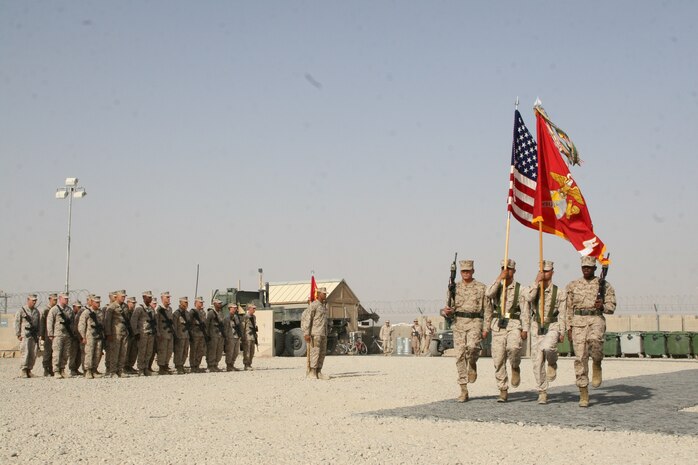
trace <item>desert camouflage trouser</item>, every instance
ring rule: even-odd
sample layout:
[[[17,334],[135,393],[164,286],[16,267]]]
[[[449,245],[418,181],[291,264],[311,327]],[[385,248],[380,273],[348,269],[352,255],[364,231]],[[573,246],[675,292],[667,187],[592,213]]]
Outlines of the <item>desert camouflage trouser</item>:
[[[108,373],[121,373],[126,360],[127,341],[128,337],[127,334],[115,334],[111,336],[111,340],[107,340],[107,369]]]
[[[189,340],[188,336],[187,336],[176,339],[178,340],[174,342],[173,347],[174,347],[173,352],[174,363],[175,367],[183,367],[188,355],[189,349]]]
[[[208,368],[217,368],[222,356],[224,344],[224,339],[221,337],[212,335],[207,346],[206,360]]]
[[[38,345],[33,337],[23,337],[20,343],[21,365],[21,370],[33,370],[35,363],[38,350]]]
[[[53,365],[53,369],[56,374],[64,370],[68,361],[69,355],[73,341],[72,337],[66,336],[56,336],[53,340],[53,355],[52,359]]]
[[[483,323],[482,319],[462,318],[458,317],[452,326],[454,346],[456,354],[456,365],[458,376],[458,383],[463,385],[468,384],[468,364],[475,365],[480,355],[480,346],[483,327]]]
[[[142,371],[146,369],[150,370],[151,368],[154,349],[154,343],[155,337],[153,334],[141,333],[138,342],[138,347],[137,366],[139,371]]]
[[[168,367],[171,358],[173,353],[173,340],[170,333],[167,335],[171,337],[162,336],[158,336],[157,339],[156,349],[157,351],[157,362],[158,366],[163,367]]]
[[[327,336],[312,336],[310,347],[310,368],[320,370],[323,366],[327,348]]]
[[[606,323],[604,318],[600,316],[588,316],[584,318],[586,325],[580,326],[578,322],[581,319],[575,318],[572,327],[572,340],[575,356],[575,360],[574,364],[576,379],[576,385],[579,387],[586,387],[589,383],[589,379],[588,375],[589,371],[588,362],[590,355],[593,361],[600,363],[603,359],[603,346]]]
[[[232,367],[235,361],[239,354],[240,348],[240,338],[236,337],[228,337],[227,342],[224,347],[225,355],[225,362],[227,367]]]
[[[96,371],[100,362],[102,354],[103,340],[94,338],[96,339],[87,339],[84,348],[85,351],[84,356],[84,369],[87,371]]]
[[[508,390],[508,375],[506,365],[506,360],[508,359],[512,368],[517,368],[520,366],[521,354],[521,326],[519,320],[510,320],[506,329],[502,329],[497,326],[498,320],[495,319],[492,325],[492,357],[495,369],[495,376],[499,390]]]
[[[557,363],[558,357],[557,345],[559,340],[560,332],[558,323],[551,323],[548,328],[548,332],[544,335],[538,335],[539,323],[534,319],[531,323],[531,333],[532,343],[531,358],[533,367],[533,371],[538,391],[542,391],[547,390],[549,384],[547,379],[546,368],[546,362],[552,365]]]
[[[190,346],[189,357],[189,364],[191,368],[199,368],[203,357],[205,354],[206,348],[205,339],[202,335],[198,335],[195,333],[193,337],[193,340]]]

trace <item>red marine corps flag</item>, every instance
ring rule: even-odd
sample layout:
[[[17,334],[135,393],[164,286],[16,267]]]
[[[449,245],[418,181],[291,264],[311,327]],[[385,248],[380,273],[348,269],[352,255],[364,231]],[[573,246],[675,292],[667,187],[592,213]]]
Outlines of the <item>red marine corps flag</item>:
[[[313,302],[313,301],[317,300],[317,286],[316,281],[314,275],[312,275],[311,280],[310,291],[309,302]]]
[[[587,204],[577,184],[573,178],[566,163],[562,158],[561,153],[565,155],[572,164],[579,164],[579,158],[575,147],[567,134],[552,123],[538,100],[533,110],[536,116],[537,130],[538,171],[532,223],[542,223],[542,231],[567,239],[582,256],[593,256],[604,264],[608,263],[605,244],[595,235]]]

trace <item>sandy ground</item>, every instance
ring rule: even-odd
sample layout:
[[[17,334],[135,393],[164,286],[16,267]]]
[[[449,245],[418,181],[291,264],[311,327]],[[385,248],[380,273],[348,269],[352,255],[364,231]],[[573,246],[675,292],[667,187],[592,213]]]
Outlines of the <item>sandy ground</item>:
[[[334,377],[331,381],[305,380],[305,358],[255,359],[256,371],[89,380],[79,378],[60,380],[48,378],[18,379],[18,360],[0,360],[0,388],[4,398],[0,419],[0,463],[410,463],[506,463],[527,464],[584,462],[642,464],[695,463],[698,446],[698,435],[675,436],[622,431],[617,432],[518,424],[385,416],[374,412],[454,399],[458,392],[454,358],[328,356],[325,371]],[[616,360],[607,360],[604,371],[606,379],[698,369],[696,360]],[[479,381],[470,387],[471,397],[494,396],[497,392],[491,360],[485,357],[479,361]],[[560,359],[557,385],[573,385],[572,359]],[[529,359],[522,362],[522,385],[512,392],[534,389]],[[453,409],[467,409],[470,404],[453,403]],[[579,409],[575,402],[569,402],[569,410]],[[39,361],[34,371],[41,373]]]

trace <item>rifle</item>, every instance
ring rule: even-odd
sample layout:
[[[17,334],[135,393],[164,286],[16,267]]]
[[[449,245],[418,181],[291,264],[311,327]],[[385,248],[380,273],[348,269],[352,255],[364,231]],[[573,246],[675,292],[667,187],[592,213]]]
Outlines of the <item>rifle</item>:
[[[106,338],[104,332],[104,326],[97,321],[96,313],[92,309],[88,309],[89,316],[93,322],[93,329],[95,330],[92,335],[103,341],[107,339]]]
[[[61,323],[65,328],[68,334],[71,338],[76,339],[76,337],[72,329],[72,322],[68,322],[63,312],[59,306],[58,310],[62,320]]]
[[[159,306],[158,311],[163,318],[166,326],[169,329],[173,336],[173,340],[177,342],[178,338],[174,330],[173,323],[173,321],[168,317],[164,308]]]
[[[31,336],[35,341],[38,345],[39,342],[38,337],[38,329],[34,327],[34,326],[31,319],[26,311],[27,310],[23,307],[22,309],[24,314],[22,319],[25,319],[27,323],[27,328]]]
[[[216,312],[215,316],[216,320],[216,324],[221,335],[224,340],[224,343],[227,344],[227,338],[223,322],[221,321]]]
[[[128,336],[129,338],[133,338],[133,331],[130,324],[123,307],[121,307],[121,317],[123,325],[126,327]]]
[[[255,344],[258,349],[258,337],[257,335],[258,329],[256,325],[256,317],[253,315],[251,315],[250,318],[252,324],[252,328],[254,339]]]
[[[608,270],[608,264],[602,265],[602,270],[600,274],[599,281],[599,286],[597,294],[597,300],[600,300],[603,305],[605,299],[606,289],[606,278]],[[610,254],[607,254],[606,261],[610,256]],[[604,311],[602,307],[602,314]]]
[[[152,313],[153,312],[149,310],[144,308],[144,312],[145,311],[148,318],[148,325],[150,329],[153,336],[157,335],[157,323]]]
[[[457,252],[456,252],[452,263],[450,268],[450,272],[448,288],[448,298],[447,307],[453,310],[455,309],[456,301],[456,282],[455,282],[457,267]],[[453,313],[449,314],[445,313],[442,310],[441,315],[444,317],[446,325],[446,329],[450,329],[451,324],[454,319]]]
[[[203,334],[204,338],[207,343],[210,341],[210,337],[207,332],[206,329],[205,323],[200,319],[200,316],[197,310],[194,310],[193,313],[194,318],[197,322],[197,324],[200,330]]]

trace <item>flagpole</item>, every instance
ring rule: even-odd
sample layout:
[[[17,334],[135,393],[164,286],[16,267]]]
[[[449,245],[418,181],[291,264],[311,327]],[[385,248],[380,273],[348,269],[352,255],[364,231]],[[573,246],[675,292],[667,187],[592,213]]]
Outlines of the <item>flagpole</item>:
[[[504,262],[503,269],[508,269],[508,257],[509,247],[510,227],[511,219],[512,199],[513,185],[514,163],[513,156],[510,168],[510,174],[509,195],[507,201],[507,215],[506,226],[505,241]],[[505,316],[507,292],[506,277],[501,281],[502,289],[500,303],[500,313],[499,317],[500,321]],[[518,110],[519,99],[517,95],[515,102],[515,111]]]
[[[545,298],[544,294],[545,288],[545,283],[542,278],[539,284],[539,303],[538,308],[540,324],[539,325],[539,334],[541,334],[542,329],[544,325],[545,303]],[[538,221],[539,229],[539,272],[543,272],[544,265],[543,260],[544,260],[543,249],[543,238],[542,221]]]

